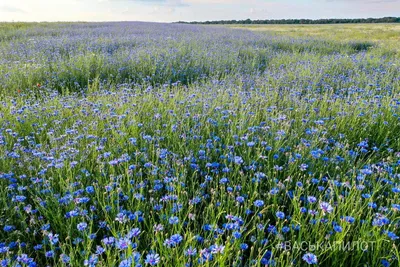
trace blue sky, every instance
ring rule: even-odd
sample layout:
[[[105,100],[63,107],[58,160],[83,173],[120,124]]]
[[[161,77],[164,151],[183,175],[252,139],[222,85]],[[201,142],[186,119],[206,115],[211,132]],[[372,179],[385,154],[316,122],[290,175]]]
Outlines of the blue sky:
[[[218,20],[223,19],[269,19],[292,18],[338,18],[400,16],[400,0],[285,0],[281,1],[275,0],[12,0],[0,0],[0,21],[130,21],[148,21],[167,22],[183,20],[188,21]]]

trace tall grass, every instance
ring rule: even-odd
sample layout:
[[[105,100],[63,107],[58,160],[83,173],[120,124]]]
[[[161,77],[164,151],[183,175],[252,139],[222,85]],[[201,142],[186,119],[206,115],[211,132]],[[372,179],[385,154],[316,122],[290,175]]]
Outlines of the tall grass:
[[[0,80],[0,90],[9,93],[31,90],[37,86],[65,91],[85,91],[94,78],[110,86],[125,83],[139,83],[148,82],[153,85],[172,84],[178,82],[187,85],[203,79],[218,79],[263,73],[270,70],[274,71],[285,55],[285,64],[294,64],[307,61],[311,58],[317,58],[316,62],[323,57],[328,57],[331,62],[339,58],[354,56],[359,60],[364,54],[358,54],[373,48],[373,43],[356,41],[342,42],[329,40],[299,39],[292,39],[229,29],[199,27],[187,25],[175,25],[169,26],[153,24],[131,24],[116,23],[112,24],[49,24],[27,27],[11,31],[14,36],[0,43],[0,54],[2,58],[0,69],[2,76]],[[385,61],[382,57],[366,60],[371,65],[362,72],[368,72],[381,65]],[[385,68],[390,67],[389,63],[384,65]],[[315,69],[320,66],[315,64]]]
[[[131,23],[109,24],[47,24],[12,30],[13,37],[0,43],[2,58],[1,69],[0,134],[0,255],[3,265],[42,266],[303,266],[311,265],[330,266],[397,266],[399,261],[398,242],[399,208],[400,120],[399,59],[377,53],[375,44],[311,39],[298,39],[213,27]]]

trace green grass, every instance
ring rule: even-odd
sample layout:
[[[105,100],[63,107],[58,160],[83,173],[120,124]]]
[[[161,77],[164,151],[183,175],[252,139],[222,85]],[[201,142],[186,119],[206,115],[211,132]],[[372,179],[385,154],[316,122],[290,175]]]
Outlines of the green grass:
[[[391,57],[395,56],[398,57],[400,50],[400,24],[336,24],[334,25],[239,25],[226,25],[230,28],[247,29],[254,31],[266,33],[279,36],[289,36],[295,38],[315,38],[319,40],[327,40],[339,42],[341,43],[346,42],[364,43],[368,44],[372,43],[376,44],[376,52],[390,54]]]
[[[86,260],[97,257],[96,266],[116,266],[128,259],[144,265],[147,254],[156,253],[161,257],[158,266],[296,266],[309,266],[302,258],[307,253],[314,253],[320,266],[380,266],[385,259],[393,266],[399,266],[399,237],[400,109],[400,61],[390,34],[384,39],[365,38],[367,29],[363,25],[296,27],[294,32],[286,26],[254,26],[255,32],[218,27],[146,24],[82,24],[6,24],[7,38],[0,41],[0,74],[0,193],[0,258],[16,265],[24,253],[39,266],[83,266]],[[140,228],[140,235],[129,238],[131,244],[125,248],[104,245],[105,237],[123,238],[134,228]],[[165,243],[173,234],[181,234],[183,241],[170,249]],[[352,242],[367,242],[368,249],[340,249]],[[379,36],[379,29],[397,30],[395,25],[369,25]],[[325,202],[332,206],[332,212],[324,212],[319,205]],[[197,254],[190,258],[184,252],[191,247],[197,249]],[[355,37],[348,36],[340,38],[341,31],[350,31]],[[174,215],[180,220],[175,225],[168,222]],[[76,227],[84,221],[88,227],[81,231]],[[224,252],[215,252],[215,245],[224,246]],[[58,234],[58,242],[51,242],[51,234]],[[341,244],[334,248],[326,248],[321,244]],[[98,245],[104,247],[106,252],[97,254]],[[264,206],[255,206],[255,200],[263,200]],[[165,229],[154,232],[154,227],[161,224]],[[277,215],[277,210],[286,213],[282,220]],[[203,257],[211,252],[213,259],[208,261]],[[338,35],[328,36],[329,28]],[[69,263],[64,262],[62,256],[69,256]],[[345,221],[350,215],[355,222]],[[393,45],[385,48],[380,42]],[[52,250],[56,256],[45,255]]]

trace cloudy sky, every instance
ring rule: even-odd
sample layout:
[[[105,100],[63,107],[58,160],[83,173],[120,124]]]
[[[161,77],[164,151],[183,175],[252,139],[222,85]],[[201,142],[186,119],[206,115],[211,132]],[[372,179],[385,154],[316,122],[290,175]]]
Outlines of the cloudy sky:
[[[132,21],[153,21],[166,22],[183,20],[188,21],[195,21],[230,19],[266,19],[295,18],[338,18],[400,16],[400,0],[11,0],[0,0],[0,21]]]

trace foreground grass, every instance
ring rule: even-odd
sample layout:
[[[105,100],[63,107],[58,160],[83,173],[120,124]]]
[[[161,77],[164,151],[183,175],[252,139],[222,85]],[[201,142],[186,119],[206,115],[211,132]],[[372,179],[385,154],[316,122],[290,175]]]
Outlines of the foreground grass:
[[[398,59],[380,54],[375,45],[365,47],[355,41],[343,42],[310,38],[272,37],[268,34],[211,27],[185,26],[179,34],[173,35],[179,25],[115,24],[55,24],[50,27],[13,30],[12,41],[1,42],[2,51],[18,51],[8,55],[1,66],[7,77],[1,80],[2,95],[0,106],[0,255],[3,265],[44,266],[199,266],[344,266],[397,266],[399,262],[399,243],[400,88]],[[21,69],[21,64],[27,64],[33,56],[37,65]],[[36,43],[24,46],[27,36],[31,36]],[[146,41],[149,28],[154,39]],[[15,49],[15,43],[24,49]]]

